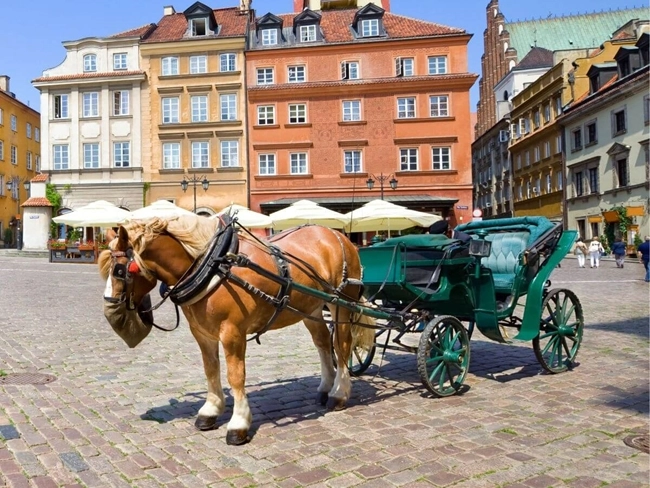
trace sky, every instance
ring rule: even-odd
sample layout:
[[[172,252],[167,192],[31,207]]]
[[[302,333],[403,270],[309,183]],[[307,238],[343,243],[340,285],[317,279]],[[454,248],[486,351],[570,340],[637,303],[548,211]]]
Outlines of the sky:
[[[85,38],[106,36],[161,20],[164,5],[173,5],[177,12],[181,12],[193,4],[195,0],[30,0],[25,9],[21,8],[4,9],[2,27],[0,33],[0,74],[10,76],[10,90],[24,103],[40,112],[39,92],[31,84],[31,80],[41,76],[43,71],[61,63],[66,55],[61,42]],[[391,0],[391,12],[464,29],[473,35],[469,45],[468,54],[470,71],[479,74],[481,69],[480,61],[483,50],[483,32],[486,27],[486,7],[489,0]],[[637,7],[647,5],[647,0],[549,0],[543,1],[499,0],[500,9],[509,21],[548,17],[615,9]],[[260,16],[270,11],[277,14],[292,12],[293,0],[253,0],[252,6]],[[236,6],[239,0],[202,0],[214,8]],[[471,106],[473,111],[478,101],[478,81],[471,90]],[[1,0],[4,4],[15,0]]]

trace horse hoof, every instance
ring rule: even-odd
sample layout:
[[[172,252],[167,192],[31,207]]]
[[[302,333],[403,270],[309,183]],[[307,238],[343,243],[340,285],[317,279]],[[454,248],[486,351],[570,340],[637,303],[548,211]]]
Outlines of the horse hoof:
[[[328,399],[328,393],[326,392],[318,392],[316,399],[316,404],[323,406],[327,405]]]
[[[228,445],[242,445],[248,443],[250,440],[250,438],[247,431],[242,429],[243,430],[230,430],[227,432],[226,441]]]
[[[211,430],[217,428],[217,417],[198,416],[195,422],[195,426],[198,430],[205,431]]]
[[[344,410],[346,407],[346,402],[345,400],[332,397],[330,397],[327,402],[327,409],[331,411],[337,411]]]

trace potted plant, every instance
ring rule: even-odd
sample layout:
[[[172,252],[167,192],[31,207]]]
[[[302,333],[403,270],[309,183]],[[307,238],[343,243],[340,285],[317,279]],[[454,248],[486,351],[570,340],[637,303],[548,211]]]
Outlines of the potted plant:
[[[10,228],[6,228],[4,231],[3,239],[5,248],[9,248],[10,247],[12,242],[13,234]]]

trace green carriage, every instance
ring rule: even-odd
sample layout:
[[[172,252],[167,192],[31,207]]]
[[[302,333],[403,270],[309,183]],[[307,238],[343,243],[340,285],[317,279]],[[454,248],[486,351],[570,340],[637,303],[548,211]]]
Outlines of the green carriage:
[[[459,390],[469,369],[470,355],[469,341],[475,328],[488,338],[497,342],[532,341],[534,353],[544,369],[552,373],[560,373],[573,366],[581,342],[584,322],[581,304],[575,294],[567,289],[550,289],[549,276],[570,249],[576,237],[576,231],[563,231],[562,225],[540,216],[478,221],[459,226],[456,230],[465,234],[465,240],[451,239],[438,235],[412,235],[394,238],[360,250],[364,274],[365,295],[377,311],[376,317],[389,317],[387,326],[381,329],[372,350],[355,350],[350,366],[352,374],[361,374],[371,363],[376,347],[416,352],[419,372],[424,385],[437,396],[451,396]],[[420,333],[418,347],[406,345],[402,339],[406,333]]]

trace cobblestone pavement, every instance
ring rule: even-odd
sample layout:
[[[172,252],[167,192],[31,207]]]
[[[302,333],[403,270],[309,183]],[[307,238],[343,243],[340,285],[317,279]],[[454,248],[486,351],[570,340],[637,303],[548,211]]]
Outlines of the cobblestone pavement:
[[[40,258],[5,257],[0,255],[0,373],[38,372],[54,375],[57,380],[45,385],[0,385],[0,486],[179,487],[311,486],[344,488],[349,486],[562,487],[648,487],[649,455],[622,442],[634,432],[648,433],[649,375],[648,309],[649,290],[640,265],[632,261],[620,270],[611,262],[603,262],[600,269],[578,269],[576,261],[568,258],[552,277],[553,285],[574,289],[585,307],[586,328],[577,368],[561,375],[542,374],[530,344],[502,345],[482,339],[478,332],[472,340],[472,364],[466,394],[443,399],[431,398],[420,384],[414,354],[389,352],[380,363],[379,353],[365,376],[353,380],[353,397],[347,410],[329,413],[313,403],[319,369],[317,355],[304,327],[297,326],[264,335],[261,346],[250,342],[247,365],[249,399],[254,413],[253,441],[242,447],[225,445],[225,424],[230,419],[231,401],[217,431],[197,432],[192,422],[205,396],[205,383],[198,348],[183,320],[179,329],[167,334],[154,330],[144,343],[131,351],[112,331],[101,314],[103,285],[93,265],[51,264]],[[173,308],[161,308],[156,317],[160,324],[173,324]]]

